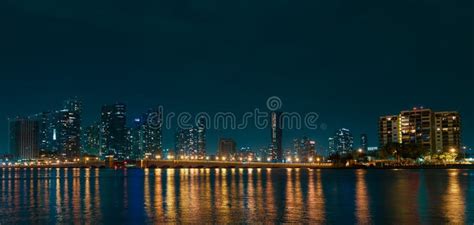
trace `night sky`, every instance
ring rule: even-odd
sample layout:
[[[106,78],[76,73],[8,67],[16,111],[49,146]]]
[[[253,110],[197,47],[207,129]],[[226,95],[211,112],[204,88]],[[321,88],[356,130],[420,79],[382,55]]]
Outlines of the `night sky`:
[[[128,104],[130,120],[150,107],[163,104],[165,111],[215,112],[226,111],[241,113],[258,108],[265,109],[268,96],[279,96],[283,101],[285,111],[307,112],[312,111],[319,113],[321,123],[327,124],[327,130],[285,131],[285,146],[290,146],[290,139],[305,134],[317,140],[321,146],[327,147],[327,137],[340,127],[350,128],[356,136],[367,132],[371,146],[378,146],[377,125],[379,116],[397,113],[402,110],[418,106],[440,110],[459,110],[463,118],[463,141],[470,146],[474,145],[473,90],[474,77],[473,58],[473,2],[466,0],[438,1],[433,0],[367,1],[340,0],[334,1],[241,0],[235,1],[199,0],[150,1],[98,0],[43,1],[29,0],[7,0],[0,3],[0,120],[0,151],[7,149],[7,118],[60,108],[62,100],[74,96],[81,98],[84,104],[84,126],[99,118],[101,104],[124,102]],[[209,150],[213,153],[219,136],[234,137],[240,146],[264,146],[270,144],[270,130],[249,129],[244,131],[211,130],[208,137]],[[165,131],[164,147],[173,147],[173,131]]]

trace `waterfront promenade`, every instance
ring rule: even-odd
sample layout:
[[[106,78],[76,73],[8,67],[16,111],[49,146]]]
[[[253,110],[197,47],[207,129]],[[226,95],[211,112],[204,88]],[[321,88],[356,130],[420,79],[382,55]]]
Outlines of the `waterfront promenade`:
[[[136,168],[310,168],[314,169],[321,168],[329,168],[333,167],[333,163],[275,163],[253,162],[218,161],[188,160],[140,160],[142,161],[130,162],[110,162],[105,161],[83,162],[56,163],[52,164],[38,164],[34,163],[26,164],[9,164],[4,165],[0,164],[0,168],[123,168],[127,167]]]
[[[255,162],[247,162],[225,161],[212,161],[190,160],[142,160],[139,166],[142,168],[330,168],[334,165],[331,163],[277,163]]]
[[[219,161],[187,160],[151,160],[147,160],[123,162],[98,161],[88,162],[72,162],[64,163],[42,164],[32,163],[28,164],[24,163],[20,164],[0,164],[0,168],[112,168],[116,169],[125,168],[140,168],[144,169],[149,168],[224,168],[292,168],[315,169],[474,169],[474,164],[451,163],[449,164],[427,164],[405,165],[400,165],[393,161],[389,163],[377,163],[363,164],[343,165],[324,162],[318,163],[280,163],[258,162]]]

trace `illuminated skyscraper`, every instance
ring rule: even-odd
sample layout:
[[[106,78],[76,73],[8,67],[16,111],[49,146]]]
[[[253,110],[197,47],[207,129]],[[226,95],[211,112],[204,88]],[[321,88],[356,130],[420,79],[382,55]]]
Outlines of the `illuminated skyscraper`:
[[[196,128],[183,129],[181,128],[177,130],[175,138],[175,146],[176,156],[180,159],[184,159],[199,158],[198,149],[198,133]]]
[[[55,112],[53,118],[53,149],[55,153],[59,156],[67,158],[72,158],[80,156],[81,144],[81,130],[79,114],[74,111],[70,111],[67,109],[66,109]]]
[[[143,121],[146,117],[146,121],[143,126],[144,132],[144,142],[145,146],[144,151],[149,154],[156,156],[162,156],[163,147],[162,146],[162,112],[158,109],[150,109],[145,115]]]
[[[65,158],[74,158],[80,156],[81,152],[81,109],[82,103],[76,99],[65,100],[61,110],[50,112],[45,112],[34,115],[33,118],[39,122],[39,126],[40,134],[39,132],[40,150],[41,154],[54,155]]]
[[[401,143],[406,144],[418,145],[431,152],[433,151],[435,146],[434,131],[434,120],[433,113],[430,109],[426,109],[420,108],[421,109],[414,108],[416,109],[410,110],[402,111],[399,116],[400,122]]]
[[[218,151],[217,155],[220,157],[225,157],[228,159],[230,159],[232,157],[236,156],[237,153],[236,148],[237,148],[236,143],[233,139],[227,138],[220,138],[219,141],[218,147]]]
[[[336,149],[335,144],[334,137],[329,137],[328,140],[328,154],[331,155],[337,154],[336,153]]]
[[[435,124],[436,128],[435,131],[435,135],[436,151],[440,152],[441,151],[445,152],[454,150],[459,152],[461,149],[461,115],[457,112],[435,112]]]
[[[399,117],[395,115],[389,115],[391,116],[386,116],[380,117],[379,122],[379,136],[380,146],[384,146],[390,143],[399,143],[401,142],[400,123]]]
[[[282,162],[283,160],[282,136],[281,116],[283,114],[280,112],[271,112],[270,116],[271,126],[271,152],[270,156],[273,162]]]
[[[20,159],[37,159],[39,156],[39,122],[33,119],[21,118],[16,118],[9,121],[10,143],[10,153],[14,155]]]
[[[345,128],[340,128],[342,129],[337,130],[333,137],[334,147],[334,152],[342,155],[343,154],[348,154],[352,152],[353,150],[353,136],[349,130]]]
[[[360,137],[360,147],[362,150],[362,151],[366,153],[368,150],[368,136],[366,134],[362,134]]]
[[[150,109],[141,117],[135,119],[132,129],[129,131],[131,132],[130,139],[132,151],[133,158],[137,159],[142,158],[145,156],[161,157],[163,156],[162,137],[162,112],[158,109]]]
[[[99,123],[95,123],[85,128],[83,132],[83,139],[82,137],[83,145],[83,152],[86,154],[98,156],[100,155],[100,125]]]
[[[175,153],[178,158],[199,159],[205,159],[206,155],[206,122],[204,118],[199,118],[195,127],[185,129],[181,128],[178,129],[175,136]]]
[[[146,122],[144,122],[143,118],[135,118],[131,129],[130,130],[130,134],[131,154],[131,158],[134,159],[140,159],[144,158],[146,154],[145,147],[146,142],[145,139]],[[146,155],[151,156],[151,152]]]
[[[397,116],[385,116],[380,118],[379,125],[379,132],[380,146],[382,147],[391,143],[405,144],[419,146],[432,153],[436,152],[456,150],[456,151],[460,150],[461,142],[461,119],[458,112],[434,112],[429,109],[419,108],[415,108],[412,110],[407,110],[403,111]]]
[[[47,154],[51,153],[52,149],[53,129],[52,123],[53,119],[53,113],[47,112],[43,112],[32,116],[32,119],[38,121],[39,129],[39,148],[40,154]]]
[[[198,157],[202,158],[206,156],[206,122],[205,118],[201,117],[203,118],[199,118],[197,126],[198,138]]]
[[[300,139],[294,139],[294,151],[299,162],[308,162],[316,156],[316,142],[313,140],[308,138],[308,137],[304,137]]]
[[[117,103],[112,105],[106,105],[102,107],[101,118],[101,155],[115,155],[116,158],[123,159],[127,158],[129,153],[129,148],[127,139],[126,118],[126,104]]]

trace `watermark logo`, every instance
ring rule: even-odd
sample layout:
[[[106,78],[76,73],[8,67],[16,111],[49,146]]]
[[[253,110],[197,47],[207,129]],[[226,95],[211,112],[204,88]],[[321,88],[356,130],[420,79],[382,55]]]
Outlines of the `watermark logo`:
[[[147,115],[147,121],[146,121],[148,126],[153,129],[159,129],[162,127],[163,117],[163,108],[161,105],[158,110],[156,112],[152,112]]]
[[[276,111],[281,109],[283,105],[282,101],[279,97],[275,96],[271,96],[273,97],[268,98],[266,103],[267,107],[270,111]]]
[[[146,124],[153,129],[163,129],[161,128],[171,129],[174,127],[181,129],[189,129],[198,127],[206,129],[243,130],[248,128],[267,129],[276,123],[281,129],[309,129],[313,130],[320,129],[325,130],[328,126],[324,123],[319,123],[320,118],[318,113],[312,112],[303,114],[296,112],[288,112],[282,111],[283,105],[282,99],[276,96],[272,96],[267,99],[266,104],[267,110],[263,110],[256,108],[252,111],[246,112],[240,115],[232,112],[219,112],[212,114],[205,112],[201,112],[194,114],[187,112],[182,112],[178,114],[174,112],[166,112],[162,106],[152,112],[149,112],[146,119]]]

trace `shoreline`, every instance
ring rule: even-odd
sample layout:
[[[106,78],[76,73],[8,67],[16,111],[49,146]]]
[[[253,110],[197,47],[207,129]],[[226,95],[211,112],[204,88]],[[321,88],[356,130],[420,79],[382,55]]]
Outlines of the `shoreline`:
[[[357,170],[361,169],[370,170],[390,170],[394,169],[407,170],[434,169],[474,169],[474,164],[458,164],[436,165],[418,165],[396,166],[367,166],[363,165],[345,166],[334,166],[300,165],[291,166],[287,165],[276,164],[274,165],[267,165],[263,166],[249,165],[227,166],[206,166],[208,167],[200,166],[164,166],[160,167],[156,166],[142,167],[137,166],[123,167],[108,167],[104,165],[94,165],[90,166],[84,165],[68,165],[46,166],[0,166],[0,170],[9,169],[113,169],[117,170],[124,169],[196,169],[311,169],[334,170]]]

